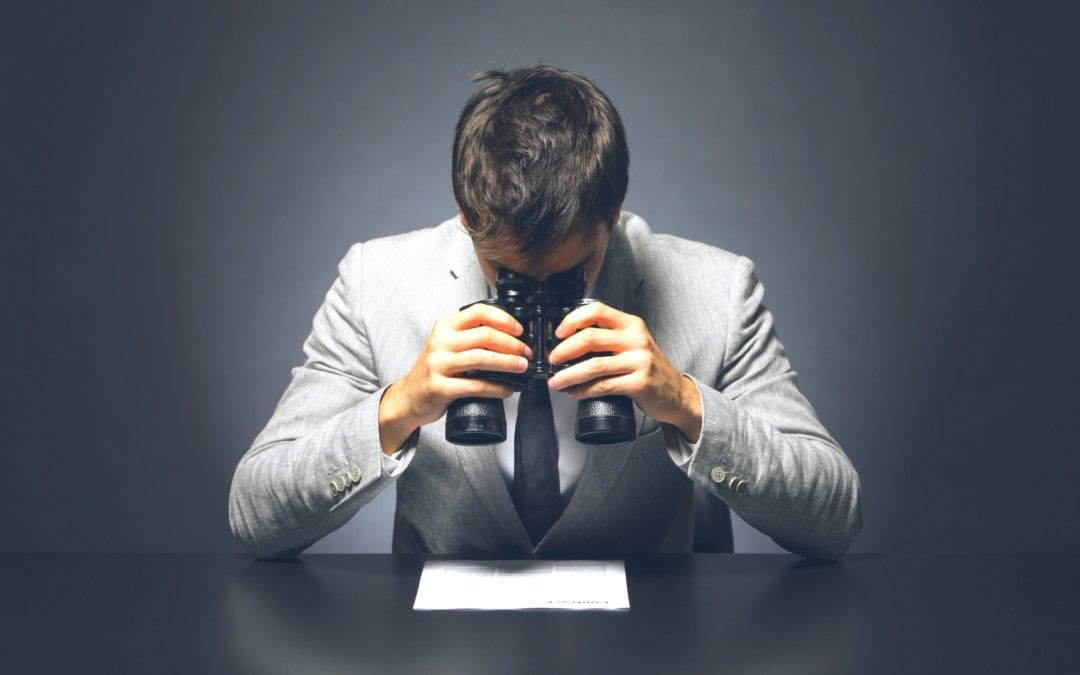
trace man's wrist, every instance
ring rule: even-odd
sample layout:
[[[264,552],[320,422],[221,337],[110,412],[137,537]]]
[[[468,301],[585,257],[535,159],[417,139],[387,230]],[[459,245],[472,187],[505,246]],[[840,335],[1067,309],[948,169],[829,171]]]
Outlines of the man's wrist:
[[[419,425],[414,423],[407,414],[404,406],[400,405],[398,394],[400,383],[396,382],[388,387],[383,393],[379,404],[378,421],[381,449],[384,454],[388,456],[399,450]]]
[[[695,382],[688,375],[682,375],[681,404],[680,408],[682,412],[680,419],[673,424],[680,431],[690,444],[695,444],[699,439],[702,426],[702,408],[701,397]]]

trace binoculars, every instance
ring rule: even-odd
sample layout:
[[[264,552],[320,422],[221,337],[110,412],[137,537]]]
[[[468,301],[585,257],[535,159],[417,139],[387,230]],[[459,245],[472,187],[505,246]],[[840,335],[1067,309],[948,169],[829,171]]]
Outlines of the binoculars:
[[[533,386],[546,386],[547,378],[565,368],[600,354],[588,354],[568,364],[552,365],[547,356],[560,341],[555,337],[555,330],[566,315],[576,308],[597,301],[584,297],[586,282],[584,268],[576,267],[541,281],[505,268],[497,270],[496,297],[478,302],[498,307],[515,317],[525,330],[520,339],[532,349],[532,358],[525,372],[520,373],[474,370],[464,372],[462,376],[506,383],[517,392]],[[633,403],[628,397],[616,395],[579,400],[575,422],[575,438],[583,444],[602,445],[628,442],[636,437]],[[467,397],[455,400],[448,408],[446,419],[446,440],[461,445],[489,445],[503,442],[506,438],[505,414],[502,399]]]

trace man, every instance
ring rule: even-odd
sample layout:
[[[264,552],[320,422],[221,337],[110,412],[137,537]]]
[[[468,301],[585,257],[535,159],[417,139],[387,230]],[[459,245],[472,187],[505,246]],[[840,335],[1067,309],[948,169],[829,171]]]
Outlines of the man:
[[[693,544],[695,484],[790,550],[811,557],[837,557],[848,548],[862,527],[858,476],[798,390],[750,260],[710,246],[653,233],[641,218],[620,210],[628,181],[628,151],[620,117],[606,96],[585,78],[563,70],[541,66],[481,75],[487,84],[469,99],[457,124],[453,154],[453,185],[459,215],[437,227],[354,245],[343,260],[304,346],[306,356],[269,422],[237,466],[230,497],[230,524],[237,537],[258,557],[291,556],[344,523],[378,492],[397,480],[393,551],[450,554],[471,557],[611,557],[635,553],[691,551]],[[575,363],[519,394],[503,383],[464,375],[475,370],[521,373],[531,355],[518,320],[495,306],[469,303],[490,296],[499,268],[541,279],[583,267],[590,296],[601,300],[569,312],[556,331],[561,342],[548,354],[551,364]],[[637,439],[613,446],[588,446],[576,441],[571,429],[576,401],[603,395],[626,395],[636,406]],[[506,399],[509,427],[506,441],[492,446],[460,446],[446,441],[444,413],[461,397]]]

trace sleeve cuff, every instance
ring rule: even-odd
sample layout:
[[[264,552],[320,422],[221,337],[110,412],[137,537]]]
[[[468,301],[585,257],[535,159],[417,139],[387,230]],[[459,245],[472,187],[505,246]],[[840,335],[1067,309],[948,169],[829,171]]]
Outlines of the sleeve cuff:
[[[665,424],[661,427],[664,435],[665,445],[669,455],[677,467],[685,473],[688,469],[690,462],[693,458],[694,446],[685,437],[679,429],[671,425]]]
[[[675,464],[693,478],[692,470],[697,466],[699,473],[709,474],[713,464],[732,453],[734,442],[733,432],[736,415],[734,403],[713,388],[703,385],[696,377],[684,373],[695,385],[701,398],[702,412],[701,430],[698,440],[694,443],[690,443],[678,428],[668,424],[662,424],[666,448]],[[699,466],[705,461],[709,466],[703,469]]]
[[[396,478],[402,474],[407,468],[411,462],[417,447],[419,434],[417,430],[408,438],[403,446],[390,455],[382,454],[382,468],[383,476],[387,478]]]

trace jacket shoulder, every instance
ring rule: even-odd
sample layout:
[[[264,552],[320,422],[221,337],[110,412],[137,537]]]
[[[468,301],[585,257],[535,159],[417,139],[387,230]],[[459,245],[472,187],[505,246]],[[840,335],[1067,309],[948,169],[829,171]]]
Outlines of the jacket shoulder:
[[[634,259],[650,274],[662,273],[683,288],[705,287],[715,294],[718,289],[715,283],[727,287],[734,278],[753,266],[752,262],[745,257],[717,246],[674,235],[655,233],[642,217],[623,211],[618,226],[623,232]]]
[[[360,270],[361,259],[365,268],[385,268],[397,272],[413,268],[413,262],[435,259],[444,259],[449,251],[461,246],[468,237],[457,218],[452,218],[436,226],[371,239],[351,245],[342,262],[342,270]]]

